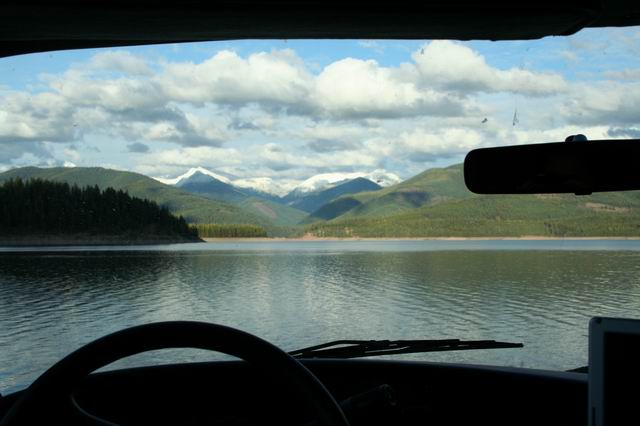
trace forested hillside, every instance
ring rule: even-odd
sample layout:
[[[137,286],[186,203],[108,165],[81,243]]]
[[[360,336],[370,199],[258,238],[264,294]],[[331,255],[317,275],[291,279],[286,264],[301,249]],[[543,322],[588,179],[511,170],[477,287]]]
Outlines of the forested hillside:
[[[190,226],[196,230],[199,236],[203,238],[263,238],[267,237],[267,232],[261,227],[254,225],[247,225],[239,224],[235,225],[213,224],[198,224]]]
[[[96,186],[81,187],[65,183],[45,181],[40,179],[31,179],[25,182],[20,179],[13,179],[0,184],[0,235],[10,236],[39,235],[72,235],[77,234],[151,236],[159,235],[174,236],[196,240],[197,232],[189,228],[183,217],[176,217],[165,207],[161,207],[155,202],[131,196],[124,191],[111,188],[102,190]]]
[[[266,218],[259,218],[237,206],[199,196],[159,182],[141,174],[98,167],[49,168],[25,167],[11,170],[0,174],[0,182],[15,178],[27,179],[36,178],[59,182],[65,182],[71,185],[75,184],[82,187],[98,185],[101,189],[111,188],[128,192],[132,196],[150,200],[166,207],[174,214],[183,216],[188,223],[254,223],[270,225],[270,221]]]
[[[559,195],[490,195],[480,196],[470,194],[468,198],[454,199],[428,204],[394,213],[373,215],[345,215],[326,222],[317,222],[308,228],[308,232],[313,235],[327,237],[517,237],[527,236],[572,237],[608,236],[623,237],[640,237],[640,191],[596,194],[591,196]]]
[[[375,191],[365,192],[339,197],[324,205],[308,218],[307,222],[320,219],[329,220],[339,217],[387,216],[391,214],[414,210],[419,207],[468,198],[473,195],[466,187],[464,183],[462,165],[458,164],[444,168],[429,169],[403,182]]]
[[[115,193],[124,191],[133,196],[150,199],[177,215],[183,215],[186,222],[200,227],[209,236],[250,236],[295,237],[304,235],[322,237],[517,237],[525,236],[576,237],[603,236],[640,237],[640,191],[595,194],[590,196],[560,195],[509,195],[479,196],[468,191],[464,184],[462,165],[454,165],[444,168],[427,170],[401,183],[373,191],[347,194],[331,199],[307,217],[272,201],[249,198],[235,205],[198,196],[138,174],[98,168],[56,168],[50,169],[28,168],[16,169],[0,174],[0,183],[13,177],[44,178],[67,183],[69,187],[89,185],[94,192],[96,184],[102,192],[112,185]],[[286,225],[292,222],[300,222],[299,226]]]

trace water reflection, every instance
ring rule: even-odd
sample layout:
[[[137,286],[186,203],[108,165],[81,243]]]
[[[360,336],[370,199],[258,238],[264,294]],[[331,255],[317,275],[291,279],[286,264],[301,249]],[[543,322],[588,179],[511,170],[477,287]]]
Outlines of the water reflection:
[[[525,342],[525,349],[475,351],[417,355],[412,358],[562,369],[586,364],[587,322],[592,315],[640,317],[640,251],[471,250],[467,251],[339,251],[327,250],[225,251],[151,251],[21,254],[0,255],[0,389],[4,391],[21,388],[54,362],[84,343],[120,328],[153,321],[181,319],[215,322],[245,329],[288,350],[340,338],[420,338],[498,339]],[[172,351],[149,354],[120,362],[118,366],[152,362],[200,359],[215,356],[198,351]]]

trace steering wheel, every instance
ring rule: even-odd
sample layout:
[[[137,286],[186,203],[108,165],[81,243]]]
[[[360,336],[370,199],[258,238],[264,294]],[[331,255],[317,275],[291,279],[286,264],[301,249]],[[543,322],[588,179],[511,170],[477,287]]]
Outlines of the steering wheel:
[[[320,381],[298,361],[274,345],[251,334],[229,327],[210,323],[183,321],[172,321],[147,324],[130,328],[107,335],[88,344],[65,357],[46,371],[26,389],[0,422],[0,426],[11,426],[35,424],[51,424],[56,422],[55,414],[64,411],[78,415],[81,410],[75,404],[72,398],[73,389],[90,373],[122,358],[147,351],[168,348],[195,348],[216,351],[240,358],[273,376],[290,389],[296,392],[312,408],[321,424],[327,426],[348,426],[348,422],[339,405]],[[103,425],[114,425],[109,422],[84,413],[81,420],[84,424]]]

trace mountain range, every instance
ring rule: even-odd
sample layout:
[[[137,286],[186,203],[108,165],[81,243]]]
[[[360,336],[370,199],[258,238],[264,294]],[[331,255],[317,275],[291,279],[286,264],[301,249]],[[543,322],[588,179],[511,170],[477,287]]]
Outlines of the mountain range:
[[[263,191],[260,185],[253,186],[249,184],[250,180],[233,180],[204,168],[199,167],[191,169],[184,174],[172,179],[155,178],[161,182],[206,198],[239,206],[252,215],[260,217],[264,217],[276,226],[289,226],[298,224],[304,220],[306,216],[327,203],[340,196],[381,189],[382,186],[364,177],[367,176],[387,185],[401,180],[396,175],[379,170],[369,174],[361,173],[336,173],[316,175],[304,181],[283,197],[270,192]]]
[[[237,206],[227,203],[220,202],[202,197],[173,186],[163,184],[154,179],[137,173],[94,167],[62,167],[48,168],[24,167],[9,170],[0,174],[0,182],[15,178],[27,179],[36,178],[58,182],[65,182],[71,185],[75,184],[82,187],[98,185],[101,189],[110,187],[127,191],[130,195],[155,201],[159,204],[167,206],[172,212],[182,215],[189,221],[203,223],[255,223],[262,224],[269,223]]]
[[[523,236],[576,237],[599,236],[640,236],[640,191],[598,193],[588,196],[578,196],[571,194],[507,195],[477,195],[468,191],[464,183],[462,163],[448,167],[427,170],[399,184],[377,191],[341,196],[326,205],[305,220],[311,224],[306,232],[316,236],[351,237],[510,237]]]
[[[239,178],[231,178],[202,167],[193,167],[183,174],[173,178],[153,177],[160,182],[168,185],[181,186],[188,182],[206,181],[209,177],[242,190],[253,191],[262,196],[269,195],[278,198],[295,197],[295,194],[311,193],[321,191],[358,178],[364,178],[384,187],[396,184],[403,180],[394,173],[379,169],[369,172],[326,173],[318,174],[308,178],[291,189],[287,190],[276,181],[269,177]]]
[[[380,189],[380,185],[362,177],[369,175],[364,173],[317,175],[303,182],[284,197],[261,190],[260,185],[249,185],[250,179],[232,180],[222,175],[200,167],[191,169],[184,174],[172,179],[151,178],[137,173],[94,167],[65,167],[49,168],[23,167],[0,173],[0,182],[13,178],[29,179],[36,178],[85,186],[111,187],[124,190],[137,197],[150,199],[168,207],[175,213],[182,215],[191,223],[255,224],[273,230],[278,227],[288,227],[298,225],[315,209],[339,196]],[[397,176],[378,171],[371,175],[384,183],[399,181]]]
[[[449,167],[430,169],[404,181],[394,175],[379,171],[371,173],[324,174],[309,178],[283,196],[270,192],[263,179],[232,179],[202,168],[195,168],[174,179],[155,179],[136,173],[99,168],[43,168],[29,167],[14,169],[0,174],[0,182],[13,178],[39,178],[84,186],[93,185],[126,190],[132,195],[153,200],[166,206],[192,223],[253,224],[263,227],[270,236],[286,236],[307,234],[318,236],[355,237],[492,236],[640,236],[640,191],[595,194],[591,196],[557,195],[512,195],[478,196],[468,191],[464,185],[462,164]]]

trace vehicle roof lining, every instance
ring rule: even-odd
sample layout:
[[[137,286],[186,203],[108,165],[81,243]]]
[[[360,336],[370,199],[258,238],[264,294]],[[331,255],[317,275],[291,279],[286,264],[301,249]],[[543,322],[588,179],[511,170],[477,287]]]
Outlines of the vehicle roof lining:
[[[409,0],[357,2],[352,0],[278,0],[274,1],[248,0],[186,0],[182,1],[64,0],[55,2],[39,0],[7,1],[3,5],[3,24],[0,28],[0,56],[55,50],[177,42],[240,39],[411,39],[504,40],[533,39],[556,35],[568,35],[587,27],[623,26],[640,25],[640,2],[629,0],[569,0],[561,2],[548,0],[514,2],[465,0],[414,1]]]

